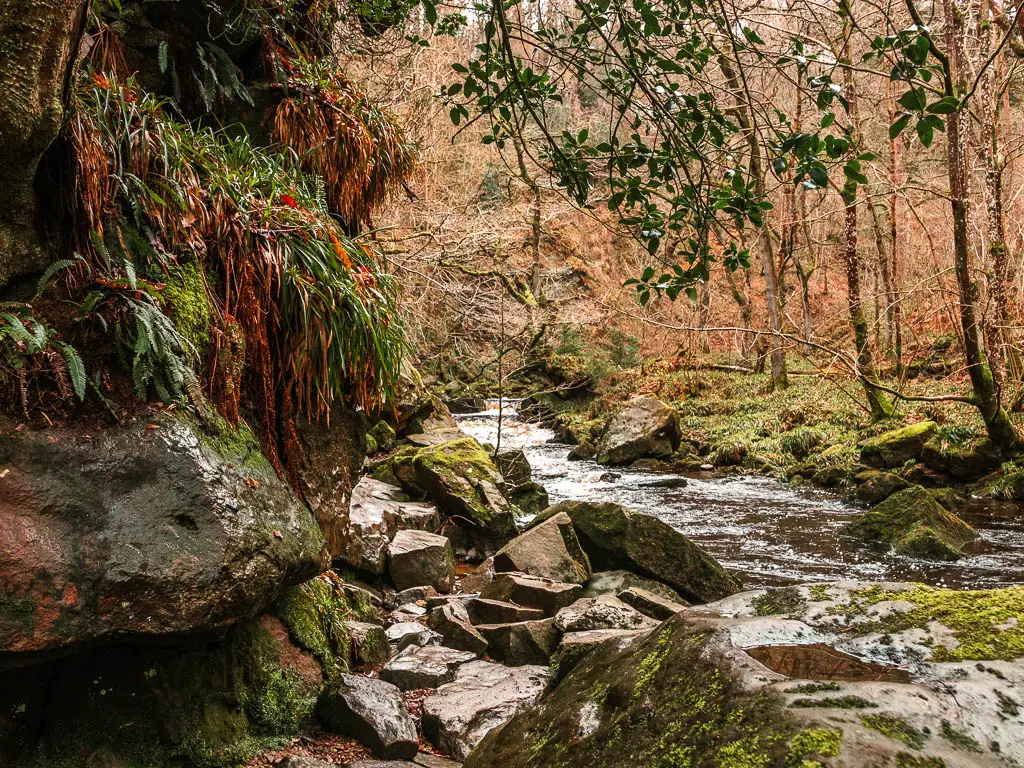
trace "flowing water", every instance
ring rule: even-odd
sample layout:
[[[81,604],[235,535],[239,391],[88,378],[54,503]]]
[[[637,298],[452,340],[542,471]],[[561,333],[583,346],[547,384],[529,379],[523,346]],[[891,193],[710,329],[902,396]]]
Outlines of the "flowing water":
[[[957,513],[976,528],[982,539],[970,546],[969,556],[956,563],[935,563],[879,551],[842,534],[843,527],[863,513],[863,509],[827,491],[791,487],[773,478],[760,476],[718,476],[710,472],[686,476],[686,487],[670,488],[655,485],[674,475],[601,466],[592,461],[568,461],[570,446],[555,442],[552,431],[516,419],[514,407],[506,406],[502,415],[502,449],[523,448],[533,469],[534,479],[545,486],[553,503],[565,500],[612,501],[661,518],[699,544],[742,578],[747,587],[842,579],[912,581],[957,588],[984,588],[1024,583],[1024,503],[975,501]],[[495,445],[498,429],[498,409],[457,416],[464,431],[481,441]]]

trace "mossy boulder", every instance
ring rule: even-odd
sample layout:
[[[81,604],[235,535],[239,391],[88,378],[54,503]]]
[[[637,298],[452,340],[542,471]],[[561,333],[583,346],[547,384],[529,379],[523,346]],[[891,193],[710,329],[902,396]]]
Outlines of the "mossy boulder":
[[[509,494],[509,500],[525,515],[534,515],[538,514],[550,505],[548,492],[541,484],[532,481],[514,488]]]
[[[244,429],[234,432],[221,422],[205,428],[178,412],[160,412],[124,425],[95,430],[72,425],[39,431],[17,430],[8,421],[0,425],[0,493],[6,501],[0,509],[0,635],[0,652],[41,652],[105,640],[216,630],[253,616],[274,601],[287,586],[307,580],[325,569],[327,555],[324,538],[309,510],[263,458],[256,439]]]
[[[864,540],[891,545],[896,552],[926,559],[943,560],[955,560],[961,557],[962,548],[977,537],[975,531],[957,516],[940,505],[928,491],[919,486],[913,486],[890,496],[848,527],[847,532]]]
[[[707,602],[720,599],[739,590],[741,586],[739,579],[727,571],[713,558],[679,532],[658,518],[635,512],[619,504],[570,501],[554,505],[537,518],[535,526],[564,513],[571,519],[580,541],[594,568],[607,569],[625,568],[658,580],[670,586],[689,602]]]
[[[896,474],[870,470],[856,474],[855,480],[858,484],[855,494],[857,499],[869,505],[878,504],[893,494],[908,487],[909,483],[904,479]]]
[[[632,398],[611,420],[597,448],[597,462],[610,465],[626,465],[643,458],[668,458],[678,449],[681,438],[679,419],[674,409],[659,400],[644,396]]]
[[[921,460],[933,470],[962,479],[977,479],[998,469],[1003,461],[1002,453],[992,441],[984,437],[976,437],[961,441],[955,441],[935,436],[922,447]]]
[[[971,490],[973,494],[984,498],[1014,501],[1024,501],[1024,466],[1021,466],[1019,462],[1007,462],[998,470],[984,477],[973,486]]]
[[[397,437],[394,429],[386,421],[380,421],[368,431],[368,437],[373,439],[378,450],[385,452],[392,450],[397,445]]]
[[[870,466],[881,468],[895,468],[901,466],[910,460],[919,458],[924,445],[936,431],[938,425],[933,421],[924,421],[886,432],[864,441],[860,444],[862,461]]]

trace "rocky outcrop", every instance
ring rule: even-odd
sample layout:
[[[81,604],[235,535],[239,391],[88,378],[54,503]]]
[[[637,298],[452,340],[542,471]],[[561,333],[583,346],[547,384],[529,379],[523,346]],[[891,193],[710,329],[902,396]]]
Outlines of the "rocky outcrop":
[[[429,586],[440,592],[449,592],[455,584],[455,566],[454,553],[450,542],[446,537],[423,531],[404,530],[397,533],[388,548],[388,562],[389,572],[392,582],[397,589],[405,589],[421,586]]]
[[[912,486],[889,497],[846,528],[850,534],[865,540],[889,545],[898,553],[934,560],[955,560],[962,556],[963,546],[977,538],[975,531],[965,522],[939,504],[929,492],[919,486]]]
[[[580,541],[596,568],[625,568],[667,583],[689,602],[707,602],[719,599],[740,589],[740,582],[709,555],[672,527],[655,517],[634,512],[618,504],[587,502],[563,502],[549,508],[534,524],[539,524],[564,512],[571,519]]]
[[[545,691],[549,678],[548,668],[538,666],[522,666],[514,668],[482,661],[475,661],[460,667],[455,681],[440,687],[435,694],[424,700],[422,725],[424,732],[438,748],[451,757],[464,760],[488,733],[509,721],[520,710],[536,702]],[[503,765],[499,762],[488,765]]]
[[[559,514],[550,517],[540,524],[512,540],[494,555],[494,568],[496,572],[516,571],[569,583],[585,584],[591,576],[590,563],[578,540],[571,520],[566,514]]]
[[[938,425],[933,421],[924,421],[887,432],[864,441],[860,445],[862,462],[877,468],[898,468],[910,460],[920,458],[924,445],[936,431]]]
[[[452,531],[462,530],[469,541],[482,549],[493,551],[515,535],[514,509],[504,494],[506,489],[504,480],[489,456],[477,441],[468,436],[423,447],[408,446],[398,449],[394,455],[374,468],[374,477],[385,482],[397,483],[407,490],[428,496],[437,505],[444,516],[453,520],[458,528]]]
[[[640,396],[632,399],[612,419],[597,448],[597,461],[604,464],[624,465],[643,458],[668,458],[679,447],[681,436],[678,416],[674,410],[663,402],[650,397]]]
[[[415,724],[405,707],[399,688],[381,680],[344,674],[337,684],[320,696],[317,706],[318,717],[325,726],[334,732],[350,736],[371,749],[376,756],[387,759],[411,759],[418,751],[418,738]]]
[[[641,765],[774,766],[918,766],[958,768],[1012,764],[1024,758],[1024,727],[1013,692],[1024,682],[1024,645],[1018,645],[1024,611],[1021,588],[968,593],[913,585],[840,582],[744,593],[675,615],[657,629],[634,636],[609,636],[582,656],[549,695],[488,736],[466,760],[465,768],[579,765],[612,768]],[[769,612],[773,605],[785,610],[777,616]]]
[[[325,541],[311,514],[262,457],[255,439],[243,432],[203,430],[183,416],[168,411],[128,425],[86,433],[81,429],[55,428],[40,433],[3,424],[0,436],[0,653],[54,650],[111,637],[168,635],[220,628],[254,615],[280,595],[284,587],[311,578],[326,567]]]
[[[386,570],[388,545],[398,531],[409,529],[414,530],[437,531],[440,527],[440,520],[436,507],[430,504],[411,501],[401,488],[369,477],[360,478],[352,493],[347,525],[339,545],[334,552],[334,556],[355,570],[377,576],[382,575]]]

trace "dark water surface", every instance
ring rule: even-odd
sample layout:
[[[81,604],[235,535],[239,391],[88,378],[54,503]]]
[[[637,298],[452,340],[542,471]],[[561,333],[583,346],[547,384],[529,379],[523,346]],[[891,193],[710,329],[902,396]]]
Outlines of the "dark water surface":
[[[591,461],[568,461],[569,446],[553,442],[552,431],[516,420],[514,410],[506,405],[502,421],[502,448],[523,448],[533,468],[534,479],[546,487],[553,503],[571,499],[615,502],[661,518],[699,544],[743,578],[745,586],[754,587],[798,582],[848,579],[912,581],[957,588],[983,588],[1024,583],[1024,504],[978,500],[958,512],[982,537],[959,563],[933,563],[874,549],[841,534],[844,526],[862,514],[864,510],[827,491],[791,487],[772,478],[757,476],[721,477],[708,474],[689,476],[686,488],[650,487],[652,482],[672,475],[602,467]],[[458,417],[463,430],[483,442],[496,443],[498,413],[496,409]],[[610,482],[601,479],[609,470],[621,476]]]

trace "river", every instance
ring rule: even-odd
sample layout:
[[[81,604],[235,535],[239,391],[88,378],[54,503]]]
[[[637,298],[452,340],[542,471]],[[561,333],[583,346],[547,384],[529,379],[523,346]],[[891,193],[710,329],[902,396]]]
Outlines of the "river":
[[[522,448],[533,468],[534,479],[546,487],[552,503],[565,500],[612,501],[661,518],[699,544],[742,578],[748,588],[800,582],[848,579],[911,581],[962,589],[995,587],[1024,583],[1024,504],[975,500],[957,513],[977,530],[982,539],[971,545],[968,556],[955,563],[935,563],[877,550],[842,534],[844,526],[863,513],[863,509],[828,491],[792,487],[773,478],[755,475],[727,476],[708,473],[686,474],[687,486],[676,488],[656,487],[652,484],[673,476],[663,473],[604,467],[592,461],[568,461],[570,446],[554,442],[554,433],[538,425],[517,420],[513,406],[506,406],[502,415],[502,449]],[[457,416],[463,430],[480,441],[495,445],[498,427],[498,409]]]

